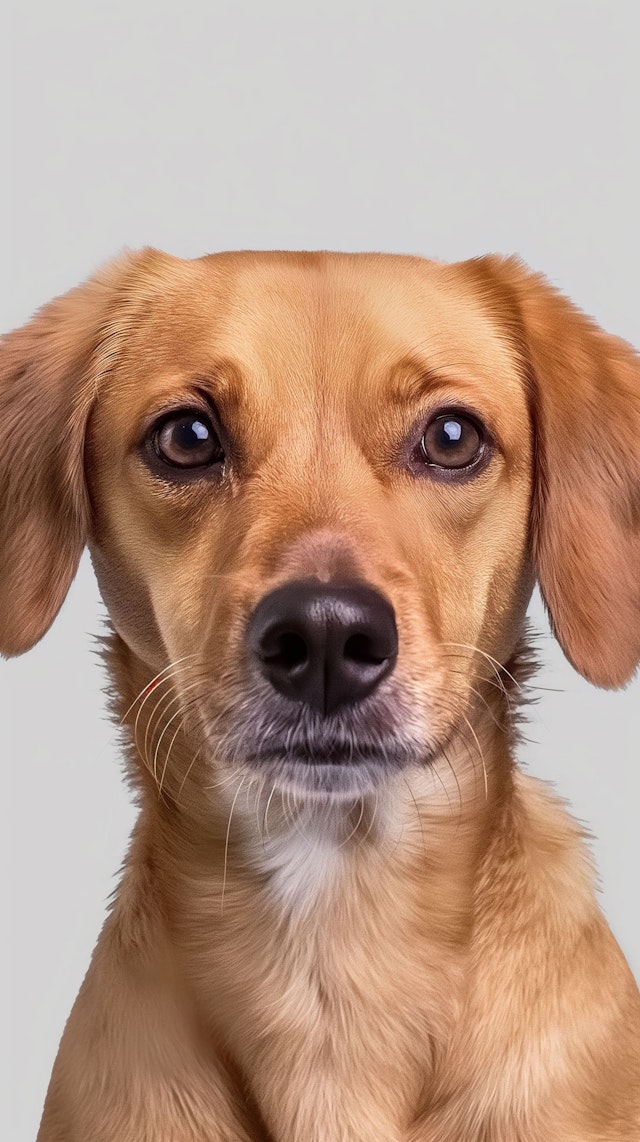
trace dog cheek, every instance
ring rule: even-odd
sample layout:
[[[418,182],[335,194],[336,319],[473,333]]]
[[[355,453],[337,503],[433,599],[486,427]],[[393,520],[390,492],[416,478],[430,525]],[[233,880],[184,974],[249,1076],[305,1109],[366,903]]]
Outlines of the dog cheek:
[[[89,547],[92,563],[102,598],[109,614],[111,625],[117,634],[136,655],[152,669],[156,671],[165,666],[166,650],[155,616],[152,600],[147,587],[142,578],[129,570],[121,563],[117,564],[105,557],[104,553],[97,545],[90,543]]]

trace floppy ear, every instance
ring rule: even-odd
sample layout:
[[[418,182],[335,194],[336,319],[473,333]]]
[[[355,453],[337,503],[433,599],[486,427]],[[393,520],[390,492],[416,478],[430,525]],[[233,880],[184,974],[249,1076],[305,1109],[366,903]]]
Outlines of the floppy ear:
[[[555,633],[571,663],[590,681],[602,687],[619,687],[630,679],[640,660],[640,359],[628,343],[606,333],[539,275],[533,274],[516,258],[479,259],[510,294],[519,330],[520,350],[529,389],[536,463],[531,542],[540,587]]]
[[[132,256],[128,255],[111,263],[86,283],[44,306],[29,323],[0,340],[0,653],[8,657],[29,649],[44,635],[60,609],[75,574],[86,539],[88,506],[83,470],[84,433],[98,378],[98,346]]]

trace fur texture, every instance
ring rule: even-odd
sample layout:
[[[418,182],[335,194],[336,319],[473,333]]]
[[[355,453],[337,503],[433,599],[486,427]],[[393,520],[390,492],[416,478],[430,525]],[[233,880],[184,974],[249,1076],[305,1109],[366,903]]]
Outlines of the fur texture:
[[[581,831],[552,793],[516,766],[517,722],[533,661],[525,629],[526,607],[537,576],[557,636],[574,666],[598,686],[622,686],[640,661],[640,362],[630,346],[606,334],[518,260],[489,257],[455,265],[384,255],[241,253],[184,261],[147,249],[121,258],[0,342],[0,651],[23,653],[49,629],[87,543],[112,624],[104,648],[131,783],[141,808],[119,888],[62,1040],[44,1110],[38,1142],[551,1142],[636,1142],[640,1134],[640,996],[594,897],[593,872]],[[251,658],[244,629],[265,594],[295,579],[362,581],[381,592],[394,608],[400,646],[395,668],[368,698],[325,715],[276,693]],[[469,476],[444,477],[422,461],[419,446],[427,422],[442,408],[471,412],[487,430],[483,464]],[[194,408],[209,416],[224,449],[224,462],[187,477],[159,461],[153,427],[173,410]],[[309,764],[319,746],[339,751],[341,765]]]

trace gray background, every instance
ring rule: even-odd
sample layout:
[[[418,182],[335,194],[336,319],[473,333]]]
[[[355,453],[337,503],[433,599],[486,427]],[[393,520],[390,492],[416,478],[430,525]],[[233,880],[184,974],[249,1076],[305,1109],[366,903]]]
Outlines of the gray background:
[[[488,251],[519,252],[611,330],[640,345],[637,269],[640,260],[638,120],[640,81],[636,4],[586,2],[485,3],[280,3],[214,3],[171,11],[139,4],[24,4],[10,16],[3,35],[2,153],[10,202],[1,213],[1,329],[23,323],[38,305],[73,285],[124,246],[152,244],[184,257],[235,247],[407,251],[452,261]],[[3,1100],[2,1137],[18,1142],[34,1139],[53,1057],[102,920],[134,816],[122,786],[114,734],[105,717],[101,692],[104,681],[90,641],[102,622],[95,584],[86,559],[58,623],[33,653],[0,667],[3,887],[10,911],[11,970],[0,973],[12,1016],[7,1028],[10,1098]],[[640,977],[637,873],[640,866],[639,682],[620,693],[599,693],[574,673],[550,638],[537,599],[531,610],[542,631],[540,686],[561,688],[539,695],[521,757],[531,771],[552,781],[593,831],[606,913],[636,973]]]

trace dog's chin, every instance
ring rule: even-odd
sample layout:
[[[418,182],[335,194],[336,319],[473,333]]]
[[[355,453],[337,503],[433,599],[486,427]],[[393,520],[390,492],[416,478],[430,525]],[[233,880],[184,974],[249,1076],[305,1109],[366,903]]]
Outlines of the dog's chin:
[[[242,768],[252,778],[259,777],[265,789],[275,788],[282,793],[315,800],[330,800],[353,799],[375,794],[390,780],[414,760],[404,756],[400,759],[374,754],[370,756],[355,758],[346,751],[342,754],[332,753],[330,757],[321,754],[287,755],[258,755],[254,757],[244,757]]]

